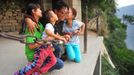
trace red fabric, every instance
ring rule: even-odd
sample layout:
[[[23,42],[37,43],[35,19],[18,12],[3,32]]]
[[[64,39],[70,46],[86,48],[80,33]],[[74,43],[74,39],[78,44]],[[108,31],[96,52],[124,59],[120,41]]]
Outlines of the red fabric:
[[[46,49],[42,48],[41,50],[40,48],[40,53],[39,58],[36,65],[36,67],[37,65],[36,70],[40,70],[41,73],[46,73],[51,67],[55,65],[57,61],[55,55],[53,53],[51,46],[48,46]],[[44,62],[44,61],[49,55],[51,57],[51,61],[41,68],[40,68]],[[38,54],[35,54],[35,58],[36,56]]]

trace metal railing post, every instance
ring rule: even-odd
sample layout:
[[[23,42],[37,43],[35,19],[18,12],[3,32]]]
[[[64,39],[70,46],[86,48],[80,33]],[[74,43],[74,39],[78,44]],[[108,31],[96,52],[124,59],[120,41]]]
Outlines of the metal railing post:
[[[87,3],[84,4],[86,4],[85,8],[86,7],[85,20],[85,25],[84,38],[84,53],[87,53],[87,30],[88,18],[88,7]]]
[[[96,20],[96,27],[97,33],[99,36],[99,17],[97,17]]]

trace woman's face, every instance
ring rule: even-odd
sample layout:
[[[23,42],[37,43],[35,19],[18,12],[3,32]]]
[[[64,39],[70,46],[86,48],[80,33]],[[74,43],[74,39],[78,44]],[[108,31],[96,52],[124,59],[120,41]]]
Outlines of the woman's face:
[[[33,10],[33,14],[38,17],[40,17],[38,18],[42,17],[42,12],[40,8],[36,8],[38,9]]]
[[[66,19],[73,19],[74,16],[73,15],[71,8],[69,8],[68,13],[66,17]]]

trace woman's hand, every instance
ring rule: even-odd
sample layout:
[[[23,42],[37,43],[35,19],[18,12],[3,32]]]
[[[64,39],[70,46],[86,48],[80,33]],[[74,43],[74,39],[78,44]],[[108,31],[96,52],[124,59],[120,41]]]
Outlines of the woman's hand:
[[[42,41],[40,42],[38,42],[34,44],[29,44],[29,48],[31,49],[35,49],[35,48],[39,47],[45,43]]]

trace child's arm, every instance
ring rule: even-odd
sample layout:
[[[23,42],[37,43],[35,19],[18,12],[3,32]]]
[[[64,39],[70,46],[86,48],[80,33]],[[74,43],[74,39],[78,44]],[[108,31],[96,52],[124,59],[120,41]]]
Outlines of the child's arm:
[[[25,20],[26,26],[27,24],[28,32],[27,31],[26,35],[33,35],[34,34],[34,30],[33,31],[33,32],[29,29],[30,28],[28,27],[33,25],[33,30],[34,28],[35,30],[36,25],[35,27],[36,23],[31,20],[30,18],[26,18]],[[36,43],[34,44],[30,44],[27,46],[31,49],[34,49],[40,46],[42,46]],[[28,37],[27,39],[26,37],[26,42],[33,42],[34,39],[32,37]],[[41,44],[42,44],[42,42],[38,42]]]
[[[84,22],[80,29],[80,34],[84,34],[85,26]]]
[[[79,29],[75,30],[75,32],[74,33],[78,35],[80,34],[84,34],[85,26],[85,24],[83,22]]]
[[[43,45],[43,42],[37,42],[39,43],[31,44],[28,45],[30,49],[34,49],[41,46],[42,43]]]
[[[56,39],[64,41],[66,43],[67,42],[65,38],[59,35],[57,35],[51,32],[51,30],[47,29],[45,30],[47,35],[55,38]]]
[[[55,38],[48,36],[45,38],[41,38],[45,41],[50,41],[55,40]]]
[[[68,41],[69,41],[71,37],[70,36],[69,34],[66,34],[62,36],[67,40]],[[57,32],[56,34],[60,36]]]

